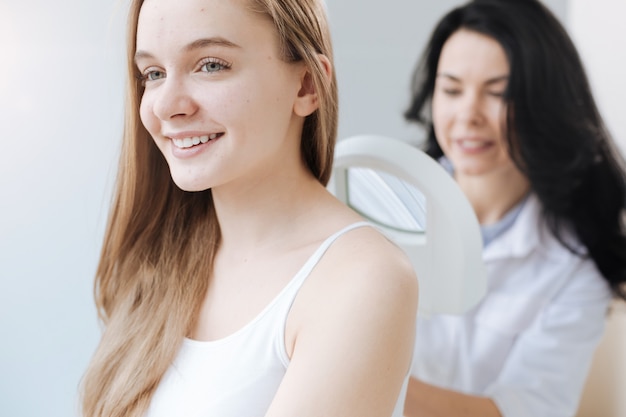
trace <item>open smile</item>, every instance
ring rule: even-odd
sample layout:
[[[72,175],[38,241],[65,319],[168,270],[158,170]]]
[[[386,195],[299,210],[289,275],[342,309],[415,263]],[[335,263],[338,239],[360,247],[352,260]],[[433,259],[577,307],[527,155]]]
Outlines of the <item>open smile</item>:
[[[172,138],[173,143],[177,148],[184,149],[190,148],[197,145],[204,144],[210,141],[221,137],[224,133],[214,133],[209,135],[196,136],[179,139]]]

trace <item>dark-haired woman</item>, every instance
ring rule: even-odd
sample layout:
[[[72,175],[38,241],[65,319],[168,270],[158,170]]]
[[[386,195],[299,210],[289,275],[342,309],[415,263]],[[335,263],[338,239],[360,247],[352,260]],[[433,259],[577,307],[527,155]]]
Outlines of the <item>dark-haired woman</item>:
[[[413,81],[413,99],[406,118],[421,124],[428,131],[427,152],[447,167],[472,204],[483,231],[485,261],[488,272],[488,293],[479,305],[463,316],[436,316],[419,320],[413,370],[405,410],[406,416],[496,416],[515,417],[544,416],[559,417],[574,416],[595,348],[603,333],[605,317],[612,295],[624,298],[623,284],[626,279],[626,233],[623,220],[626,202],[625,174],[597,109],[578,53],[559,21],[539,2],[534,0],[477,0],[450,11],[436,26]]]

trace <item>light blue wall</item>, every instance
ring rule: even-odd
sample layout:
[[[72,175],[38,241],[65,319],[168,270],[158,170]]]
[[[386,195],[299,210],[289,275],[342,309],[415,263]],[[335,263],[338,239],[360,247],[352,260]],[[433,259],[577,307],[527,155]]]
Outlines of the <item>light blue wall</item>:
[[[0,126],[3,138],[0,150],[0,415],[14,417],[75,417],[77,385],[98,340],[99,334],[92,297],[92,283],[106,217],[121,129],[124,13],[114,7],[124,1],[49,0],[0,0]],[[341,136],[364,132],[412,138],[418,135],[405,126],[400,115],[408,99],[406,91],[410,72],[435,19],[458,1],[450,0],[391,0],[378,3],[359,0],[327,0],[335,42],[341,99]]]
[[[99,333],[92,299],[92,282],[102,234],[121,124],[122,80],[121,47],[113,33],[121,33],[112,1],[56,0],[0,0],[0,126],[2,133],[0,152],[0,417],[69,417],[75,415],[77,385],[97,341]]]

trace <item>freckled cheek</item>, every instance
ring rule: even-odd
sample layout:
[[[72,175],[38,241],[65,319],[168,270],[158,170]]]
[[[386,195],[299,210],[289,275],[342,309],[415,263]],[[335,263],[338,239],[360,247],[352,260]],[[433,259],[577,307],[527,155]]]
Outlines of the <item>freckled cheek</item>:
[[[243,108],[248,102],[245,90],[233,85],[228,87],[208,89],[201,92],[195,96],[195,100],[199,107],[200,112],[206,117],[217,120],[219,122],[226,122],[225,118],[229,118],[229,116],[241,117],[240,111],[236,110]]]

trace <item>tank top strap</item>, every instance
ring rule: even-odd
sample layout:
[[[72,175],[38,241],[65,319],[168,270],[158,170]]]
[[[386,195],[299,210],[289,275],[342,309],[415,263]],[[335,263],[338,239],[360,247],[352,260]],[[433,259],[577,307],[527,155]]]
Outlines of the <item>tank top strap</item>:
[[[334,233],[325,240],[313,254],[302,268],[302,269],[298,275],[304,275],[305,279],[309,275],[315,266],[330,247],[338,238],[352,230],[365,226],[374,227],[371,223],[364,221],[353,223]]]
[[[361,227],[369,226],[370,227],[374,227],[371,223],[364,221],[353,223],[341,229],[325,239],[322,243],[308,259],[304,265],[300,269],[285,289],[288,292],[292,293],[291,299],[293,302],[293,299],[311,272],[328,249],[339,237],[352,230]]]
[[[288,315],[299,291],[311,272],[328,249],[340,236],[354,229],[365,226],[374,227],[371,223],[365,221],[361,221],[349,225],[336,232],[323,241],[321,245],[316,250],[308,259],[284,289],[280,297],[279,306],[275,306],[276,312],[281,318],[277,320],[278,328],[275,341],[278,347],[278,355],[283,365],[287,367],[290,361],[285,346],[285,327]]]

